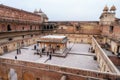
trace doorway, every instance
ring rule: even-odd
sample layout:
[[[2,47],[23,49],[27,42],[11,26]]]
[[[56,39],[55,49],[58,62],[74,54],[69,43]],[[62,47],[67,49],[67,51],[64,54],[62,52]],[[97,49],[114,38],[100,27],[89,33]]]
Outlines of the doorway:
[[[7,25],[7,31],[11,31],[12,30],[10,25]]]

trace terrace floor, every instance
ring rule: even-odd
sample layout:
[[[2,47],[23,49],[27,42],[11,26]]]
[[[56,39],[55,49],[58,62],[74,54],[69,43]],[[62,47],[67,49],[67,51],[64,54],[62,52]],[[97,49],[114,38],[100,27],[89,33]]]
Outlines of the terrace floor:
[[[40,63],[50,64],[55,65],[68,67],[80,69],[83,68],[81,69],[85,69],[98,70],[98,65],[97,61],[96,61],[93,59],[94,53],[92,53],[88,52],[88,51],[90,47],[90,45],[88,44],[83,44],[71,43],[67,45],[69,49],[70,47],[71,49],[67,55],[66,57],[60,57],[52,56],[52,58],[53,59],[49,60],[49,56],[45,55],[41,55],[43,56],[41,58],[40,55],[34,54],[35,50],[33,50],[34,46],[35,45],[33,45],[26,47],[22,48],[21,50],[21,54],[17,54],[17,51],[15,51],[8,53],[3,54],[5,55],[0,56],[2,58],[15,59],[15,56],[17,56],[17,60],[27,61],[31,62]]]

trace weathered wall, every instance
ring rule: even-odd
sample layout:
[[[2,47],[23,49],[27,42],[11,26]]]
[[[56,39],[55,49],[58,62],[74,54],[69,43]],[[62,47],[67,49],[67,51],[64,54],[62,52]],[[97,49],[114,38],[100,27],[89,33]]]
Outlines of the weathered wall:
[[[24,46],[28,46],[36,43],[39,38],[40,37],[32,37],[34,38],[23,39],[9,42],[5,43],[0,45],[0,55],[5,54],[3,53],[8,52],[18,49],[16,48],[20,48]]]
[[[98,72],[89,70],[85,70],[81,69],[70,68],[58,66],[50,65],[46,64],[36,63],[29,62],[16,60],[8,59],[1,58],[0,61],[0,69],[2,74],[0,74],[1,77],[2,75],[3,80],[8,80],[8,74],[11,68],[15,70],[18,76],[18,80],[36,80],[34,79],[39,78],[41,80],[61,80],[59,79],[63,76],[61,75],[65,75],[67,76],[67,80],[85,80],[91,78],[97,79],[95,78],[102,79],[106,79],[110,78],[112,80],[116,80],[114,79],[120,78],[120,75],[119,74],[109,73]]]
[[[100,71],[106,72],[119,73],[120,73],[116,67],[108,57],[104,51],[102,49],[95,39],[96,38],[92,38],[92,44],[93,48],[95,51],[95,53],[97,58],[98,64],[99,62]]]
[[[10,18],[19,19],[26,20],[39,21],[41,20],[41,16],[39,15],[35,15],[37,14],[32,13],[22,10],[10,7],[4,5],[0,5],[0,16],[3,17]]]

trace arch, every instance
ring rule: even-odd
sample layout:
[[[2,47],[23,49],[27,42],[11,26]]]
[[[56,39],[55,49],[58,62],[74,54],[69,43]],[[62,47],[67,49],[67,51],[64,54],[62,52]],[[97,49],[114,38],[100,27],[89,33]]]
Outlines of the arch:
[[[49,30],[49,25],[47,25],[47,30]]]
[[[51,24],[50,27],[51,31],[53,28],[53,26]]]
[[[8,73],[8,80],[18,80],[17,77],[17,73],[16,73],[15,69],[11,68],[10,69]]]
[[[24,72],[23,75],[23,80],[34,80],[34,76],[32,72]]]
[[[11,31],[12,29],[11,30],[11,25],[8,24],[7,27],[7,31]]]
[[[46,25],[44,25],[43,28],[45,31],[47,29]]]
[[[30,25],[30,30],[32,30],[32,25]]]
[[[109,32],[113,32],[114,28],[114,26],[110,26],[109,28]]]
[[[8,48],[9,47],[5,46],[3,48],[4,53],[7,53],[8,52]]]
[[[63,75],[60,80],[67,80],[67,76],[65,75]]]

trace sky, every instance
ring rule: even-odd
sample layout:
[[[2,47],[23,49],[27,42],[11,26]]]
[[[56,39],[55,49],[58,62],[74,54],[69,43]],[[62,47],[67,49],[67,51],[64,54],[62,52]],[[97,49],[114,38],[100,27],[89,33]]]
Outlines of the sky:
[[[25,11],[33,12],[36,8],[37,10],[41,9],[48,17],[50,22],[51,21],[98,21],[104,7],[105,6],[107,5],[109,8],[113,5],[115,5],[117,9],[116,13],[116,17],[119,18],[120,18],[120,0],[0,0],[0,4],[2,4],[13,7],[20,9],[27,10]]]

